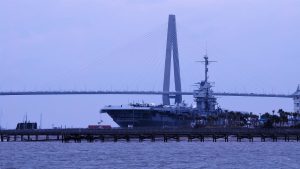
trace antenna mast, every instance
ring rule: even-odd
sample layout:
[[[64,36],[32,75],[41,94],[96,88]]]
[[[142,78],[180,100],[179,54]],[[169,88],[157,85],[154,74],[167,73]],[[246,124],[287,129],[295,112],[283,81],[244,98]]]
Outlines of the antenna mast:
[[[205,62],[205,82],[207,82],[208,78],[208,63],[209,65],[208,57],[207,46],[207,42],[206,40],[205,48],[205,52],[206,52],[204,56]]]
[[[205,49],[206,52],[204,56],[204,61],[199,61],[205,64],[205,83],[207,83],[208,79],[208,67],[209,63],[213,62],[217,62],[215,61],[209,61],[208,58],[207,47],[207,43],[206,46],[206,51]]]
[[[204,64],[205,62],[205,82],[207,82],[208,78],[208,65],[209,63],[207,54],[205,54],[204,59],[205,59]]]

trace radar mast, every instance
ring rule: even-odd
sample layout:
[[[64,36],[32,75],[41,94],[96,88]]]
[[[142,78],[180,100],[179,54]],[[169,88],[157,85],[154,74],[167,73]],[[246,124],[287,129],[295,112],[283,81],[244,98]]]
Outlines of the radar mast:
[[[217,62],[215,61],[209,61],[207,50],[207,49],[206,47],[206,52],[203,58],[204,58],[204,61],[199,61],[205,64],[205,78],[204,82],[207,83],[208,81],[208,65],[213,62]]]

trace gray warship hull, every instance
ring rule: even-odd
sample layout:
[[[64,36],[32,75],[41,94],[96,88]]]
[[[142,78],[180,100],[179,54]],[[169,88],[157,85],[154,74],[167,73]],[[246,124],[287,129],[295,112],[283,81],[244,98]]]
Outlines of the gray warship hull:
[[[159,128],[166,127],[190,127],[192,122],[195,120],[191,113],[191,109],[184,109],[184,110],[168,108],[164,108],[142,107],[131,107],[127,108],[121,107],[107,107],[101,110],[102,113],[107,113],[119,126],[123,128],[132,127],[161,127]]]

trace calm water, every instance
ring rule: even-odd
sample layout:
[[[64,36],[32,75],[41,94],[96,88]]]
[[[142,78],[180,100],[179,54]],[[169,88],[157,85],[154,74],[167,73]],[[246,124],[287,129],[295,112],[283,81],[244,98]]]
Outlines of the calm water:
[[[0,168],[93,168],[128,168],[132,169],[137,168],[295,168],[300,169],[300,143],[294,142],[274,142],[256,142],[252,143],[246,142],[231,142],[227,143],[223,142],[206,142],[202,143],[198,142],[194,142],[190,143],[182,141],[183,142],[170,142],[166,143],[160,142],[142,142],[144,143],[135,142],[125,143],[127,142],[87,143],[62,143],[58,142],[36,143],[0,143]]]

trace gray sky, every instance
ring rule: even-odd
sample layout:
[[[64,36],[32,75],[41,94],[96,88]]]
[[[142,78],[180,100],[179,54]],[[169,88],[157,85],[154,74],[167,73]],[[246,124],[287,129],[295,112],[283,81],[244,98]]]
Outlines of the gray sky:
[[[204,0],[200,1],[192,0],[181,1],[177,0],[154,1],[142,0],[118,0],[112,1],[90,0],[45,0],[41,1],[31,0],[1,0],[0,7],[0,91],[45,90],[104,90],[108,89],[123,90],[162,90],[162,84],[168,14],[176,14],[179,51],[183,91],[191,91],[194,83],[204,78],[203,65],[194,62],[201,59],[205,50],[205,42],[208,41],[208,53],[211,59],[219,61],[210,66],[210,80],[215,82],[215,91],[222,92],[247,92],[288,94],[294,92],[300,81],[299,77],[300,49],[300,1],[296,0],[243,0]],[[76,127],[85,127],[89,124],[96,124],[100,117],[99,111],[104,105],[111,104],[119,105],[128,103],[132,101],[141,101],[161,103],[161,96],[113,96],[10,96],[0,97],[0,123],[2,127],[14,128],[17,122],[22,121],[26,113],[30,120],[39,122],[40,114],[43,114],[42,127],[47,127],[64,125]],[[217,99],[223,108],[261,113],[275,109],[282,108],[289,111],[293,111],[293,104],[292,99],[229,97],[222,97]],[[106,115],[101,117],[107,124],[114,124]],[[192,103],[192,97],[184,97],[188,103]]]

